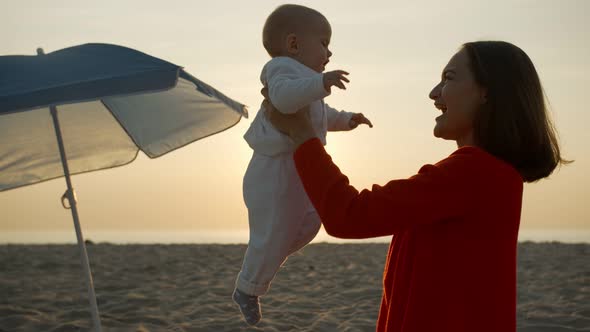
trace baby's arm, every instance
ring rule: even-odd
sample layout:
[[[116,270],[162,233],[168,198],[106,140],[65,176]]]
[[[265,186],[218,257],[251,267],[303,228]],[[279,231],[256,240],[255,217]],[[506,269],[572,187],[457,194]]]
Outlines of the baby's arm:
[[[351,118],[354,113],[342,111],[337,110],[331,107],[325,102],[325,107],[327,114],[327,127],[328,131],[347,131],[352,129],[349,124]]]
[[[308,77],[302,77],[298,71],[296,65],[285,59],[275,58],[268,63],[265,68],[266,79],[270,100],[277,110],[282,113],[291,114],[308,105],[312,102],[324,98],[330,94],[324,87],[323,78],[323,74],[318,73]]]
[[[325,104],[327,115],[327,127],[328,131],[345,131],[355,129],[359,124],[365,124],[372,128],[373,126],[370,120],[365,117],[362,113],[354,113],[342,111],[339,111],[331,107],[327,104]]]

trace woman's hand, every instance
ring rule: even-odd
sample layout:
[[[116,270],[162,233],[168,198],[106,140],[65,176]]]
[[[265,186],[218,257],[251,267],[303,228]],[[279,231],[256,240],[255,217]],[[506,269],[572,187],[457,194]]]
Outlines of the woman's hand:
[[[276,109],[269,100],[268,93],[268,89],[265,87],[260,91],[265,98],[263,105],[266,111],[266,116],[276,129],[290,137],[294,142],[296,147],[297,147],[309,139],[317,137],[312,125],[309,113],[309,106],[304,107],[293,114],[283,114]]]

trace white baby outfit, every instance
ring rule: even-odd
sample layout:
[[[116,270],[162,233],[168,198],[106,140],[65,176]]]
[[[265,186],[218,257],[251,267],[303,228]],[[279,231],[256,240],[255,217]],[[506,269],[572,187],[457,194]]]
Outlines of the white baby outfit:
[[[287,257],[303,247],[312,240],[320,229],[320,220],[307,196],[298,176],[292,157],[295,148],[291,139],[274,128],[265,115],[265,110],[262,105],[244,137],[254,152],[244,177],[243,188],[244,201],[248,209],[250,236],[248,247],[236,283],[237,288],[250,295],[262,295],[266,293],[274,276]],[[324,103],[323,98],[329,95],[323,85],[323,74],[317,72],[289,57],[275,57],[264,66],[261,75],[261,83],[268,87],[269,98],[276,109],[283,113],[293,114],[306,105],[310,105],[310,117],[318,138],[325,144],[327,131],[337,131],[350,130],[349,123],[352,113],[335,110]]]

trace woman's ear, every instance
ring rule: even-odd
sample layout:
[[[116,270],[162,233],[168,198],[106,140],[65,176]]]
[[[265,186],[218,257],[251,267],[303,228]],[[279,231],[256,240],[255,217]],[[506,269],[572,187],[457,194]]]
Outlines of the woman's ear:
[[[297,38],[296,34],[292,33],[291,33],[287,35],[286,40],[286,48],[288,53],[292,55],[295,55],[299,53],[298,41]]]

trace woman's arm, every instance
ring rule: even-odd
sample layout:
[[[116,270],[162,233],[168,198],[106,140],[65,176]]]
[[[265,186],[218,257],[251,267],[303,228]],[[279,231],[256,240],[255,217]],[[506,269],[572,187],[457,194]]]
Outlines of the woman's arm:
[[[294,159],[299,176],[310,199],[317,211],[327,232],[331,235],[343,238],[364,238],[391,235],[405,228],[420,226],[444,221],[462,216],[472,209],[478,192],[480,165],[474,161],[473,150],[461,149],[437,164],[423,166],[417,174],[408,179],[391,181],[384,186],[373,185],[372,190],[358,191],[350,185],[347,177],[341,173],[325,150],[320,140],[317,138],[309,117],[309,109],[292,114],[281,114],[265,99],[265,107],[270,111],[269,118],[273,125],[292,139],[297,149],[294,154]],[[267,98],[267,92],[264,88],[261,93]]]
[[[348,179],[333,162],[318,139],[309,139],[296,150],[294,158],[299,175],[309,197],[317,211],[328,234],[342,238],[364,238],[391,235],[406,228],[435,223],[462,216],[473,206],[471,187],[476,185],[470,179],[473,171],[469,169],[469,154],[455,154],[435,165],[426,165],[415,175],[408,179],[391,181],[384,186],[374,185],[371,190],[364,189],[360,192],[350,185]]]

